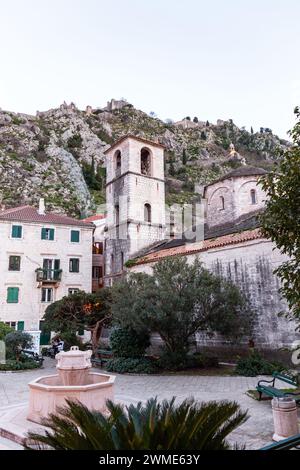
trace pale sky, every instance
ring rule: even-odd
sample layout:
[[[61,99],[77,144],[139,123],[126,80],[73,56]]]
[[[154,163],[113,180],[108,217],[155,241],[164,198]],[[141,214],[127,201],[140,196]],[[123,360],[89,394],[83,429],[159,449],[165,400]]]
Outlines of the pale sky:
[[[300,101],[300,0],[74,0],[0,0],[0,107],[7,110],[32,113],[58,106],[65,100],[74,102],[83,110],[88,103],[94,107],[103,107],[109,99],[124,97],[136,107],[147,112],[153,111],[162,119],[178,120],[187,115],[214,122],[218,119],[232,118],[237,125],[257,129],[268,126],[282,137],[286,137],[286,132],[294,123],[293,109]]]

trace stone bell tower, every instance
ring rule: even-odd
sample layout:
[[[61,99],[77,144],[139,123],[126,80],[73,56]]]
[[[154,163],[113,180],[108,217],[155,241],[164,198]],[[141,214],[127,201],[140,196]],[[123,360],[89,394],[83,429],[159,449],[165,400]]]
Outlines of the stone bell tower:
[[[137,251],[157,241],[163,240],[165,235],[165,192],[164,169],[164,148],[161,144],[131,135],[127,135],[120,139],[106,151],[106,168],[107,172],[106,191],[107,215],[106,262],[106,285],[110,285],[116,277],[122,273],[124,265]]]

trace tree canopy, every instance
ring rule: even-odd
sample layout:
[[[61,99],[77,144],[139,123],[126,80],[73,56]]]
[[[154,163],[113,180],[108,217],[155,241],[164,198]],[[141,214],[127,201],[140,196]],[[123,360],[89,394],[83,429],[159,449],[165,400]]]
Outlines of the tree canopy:
[[[44,327],[55,332],[75,332],[82,329],[92,332],[92,339],[93,349],[97,347],[101,332],[103,327],[109,324],[110,320],[110,291],[107,289],[100,289],[97,293],[93,294],[80,291],[65,297],[58,301],[53,303],[47,307],[44,318],[45,322]]]
[[[266,207],[261,219],[262,223],[262,228],[264,235],[272,240],[281,253],[287,255],[288,258],[275,272],[279,277],[282,283],[280,291],[287,301],[290,310],[287,315],[298,320],[300,329],[300,146],[300,111],[297,107],[295,111],[297,122],[290,134],[293,140],[293,144],[289,149],[284,152],[276,170],[270,173],[261,180],[263,188],[267,194]]]
[[[189,348],[189,343],[197,332],[220,333],[228,338],[237,340],[250,332],[252,316],[250,308],[244,296],[234,284],[209,272],[197,259],[192,265],[188,264],[187,259],[183,257],[174,257],[158,262],[154,267],[152,276],[142,273],[133,273],[112,287],[112,313],[114,322],[125,328],[144,329],[159,333],[169,352],[179,352],[186,354]]]

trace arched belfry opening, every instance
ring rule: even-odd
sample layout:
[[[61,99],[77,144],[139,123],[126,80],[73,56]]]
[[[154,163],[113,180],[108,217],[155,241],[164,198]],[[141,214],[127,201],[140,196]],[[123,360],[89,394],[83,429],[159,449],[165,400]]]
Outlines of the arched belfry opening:
[[[141,172],[142,174],[147,176],[151,176],[151,156],[150,152],[147,148],[143,148],[141,151]]]
[[[115,154],[115,167],[116,171],[121,171],[121,151],[119,150],[117,150]]]

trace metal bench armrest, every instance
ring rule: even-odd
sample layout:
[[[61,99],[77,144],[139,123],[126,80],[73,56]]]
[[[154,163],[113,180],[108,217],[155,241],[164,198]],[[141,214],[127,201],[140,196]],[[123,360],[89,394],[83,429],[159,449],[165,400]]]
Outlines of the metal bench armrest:
[[[259,381],[257,385],[257,386],[261,386],[260,385],[265,383],[268,384],[272,384],[273,387],[275,383],[275,378],[271,379],[273,380],[266,380],[264,379]]]

